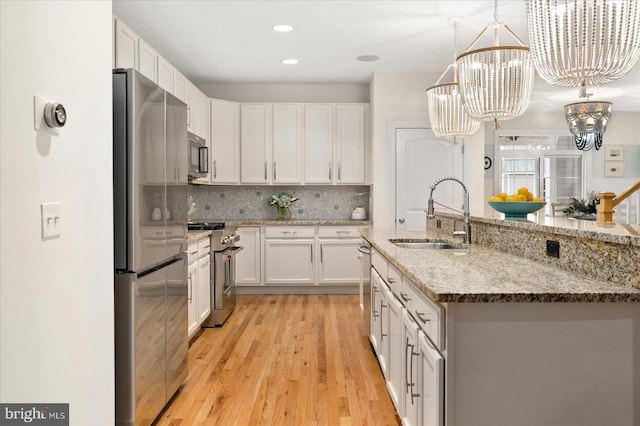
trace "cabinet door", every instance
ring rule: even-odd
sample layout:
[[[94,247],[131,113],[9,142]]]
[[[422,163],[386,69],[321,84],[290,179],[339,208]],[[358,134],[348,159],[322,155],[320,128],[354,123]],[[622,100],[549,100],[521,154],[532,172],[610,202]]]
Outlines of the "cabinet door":
[[[365,110],[366,106],[363,104],[348,104],[346,105],[336,105],[336,159],[336,182],[346,184],[361,184],[365,183],[365,139],[366,135],[365,120]]]
[[[182,74],[176,69],[174,69],[173,74],[173,93],[177,98],[186,103],[186,79],[183,74]]]
[[[360,244],[360,240],[350,239],[335,239],[331,240],[321,239],[319,241],[320,258],[319,269],[319,282],[325,284],[356,284],[359,282],[361,273],[361,264],[358,258],[358,248]]]
[[[174,85],[174,69],[172,65],[165,59],[161,56],[158,55],[157,64],[157,77],[158,85],[167,91],[175,96],[173,87]]]
[[[240,155],[240,143],[239,104],[220,100],[210,99],[210,104],[211,142],[211,160],[210,175],[212,183],[239,183]]]
[[[236,255],[236,285],[240,286],[247,285],[261,285],[261,236],[260,227],[237,227],[237,233],[240,237],[240,245],[245,248]]]
[[[121,21],[115,18],[114,29],[115,38],[114,42],[115,46],[114,53],[114,62],[115,68],[132,68],[137,69],[138,65],[138,36]]]
[[[313,285],[315,281],[313,255],[314,257],[314,240],[302,239],[294,240],[266,240],[265,245],[265,282],[267,285],[272,284],[284,285],[291,284],[302,284]]]
[[[196,88],[195,91],[195,107],[194,111],[195,123],[195,133],[206,140],[207,146],[210,146],[209,123],[210,120],[209,115],[209,106],[208,99],[203,92]]]
[[[189,337],[193,336],[198,329],[199,321],[198,323],[197,306],[197,297],[198,275],[199,269],[197,260],[188,265],[188,290],[188,333]]]
[[[302,183],[303,113],[302,105],[293,104],[278,104],[273,106],[273,129],[272,152],[272,183]]]
[[[418,380],[419,365],[417,341],[419,327],[405,308],[402,313],[402,345],[403,351],[402,370],[404,379],[404,385],[402,388],[403,397],[402,424],[408,426],[419,426],[419,410],[420,400]]]
[[[158,81],[157,77],[157,73],[158,53],[145,42],[141,39],[138,39],[138,58],[137,70],[151,80],[157,83]]]
[[[241,183],[270,183],[271,175],[268,165],[272,161],[269,157],[269,150],[271,146],[272,112],[270,104],[242,104],[241,109]]]
[[[389,306],[388,313],[389,317],[388,340],[388,369],[387,388],[394,404],[401,418],[403,414],[402,398],[403,382],[403,353],[402,330],[402,316],[403,308],[401,304],[389,288],[386,293],[386,299]]]
[[[198,275],[197,304],[198,324],[200,324],[208,317],[211,312],[211,288],[210,277],[211,259],[210,254],[207,254],[198,260]]]
[[[195,125],[195,98],[196,88],[189,80],[185,79],[185,97],[184,101],[187,105],[188,112],[187,129],[190,132],[195,133],[196,130]]]
[[[419,424],[427,426],[444,426],[444,360],[442,356],[425,334],[421,330],[418,334],[419,369],[419,373],[417,393],[420,394],[419,419]]]
[[[379,356],[381,348],[380,341],[382,327],[381,329],[380,305],[380,300],[382,296],[380,289],[380,276],[374,268],[371,268],[371,291],[370,295],[371,299],[371,320],[370,341],[377,356]]]
[[[334,109],[333,105],[323,104],[316,105],[305,105],[305,117],[304,115],[305,129],[304,143],[305,151],[305,183],[332,183],[333,177],[333,162],[332,158],[333,152],[334,127],[333,122],[333,113]]]
[[[380,318],[380,348],[378,357],[381,368],[386,381],[390,380],[389,379],[389,309],[388,288],[381,277],[379,280],[380,298],[379,306]]]

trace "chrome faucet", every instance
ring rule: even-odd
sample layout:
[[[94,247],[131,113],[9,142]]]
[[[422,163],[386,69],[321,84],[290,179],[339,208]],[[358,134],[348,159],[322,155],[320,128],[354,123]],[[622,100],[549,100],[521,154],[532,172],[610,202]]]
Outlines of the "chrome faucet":
[[[427,219],[435,219],[434,204],[438,204],[451,210],[464,214],[464,231],[455,231],[455,226],[453,234],[455,236],[464,236],[464,244],[471,244],[471,230],[470,221],[469,198],[469,194],[467,189],[463,182],[456,178],[452,177],[445,177],[438,180],[431,186],[426,213]],[[463,213],[447,206],[434,202],[433,197],[433,193],[436,187],[443,181],[453,181],[459,183],[462,187],[464,191],[464,196]]]

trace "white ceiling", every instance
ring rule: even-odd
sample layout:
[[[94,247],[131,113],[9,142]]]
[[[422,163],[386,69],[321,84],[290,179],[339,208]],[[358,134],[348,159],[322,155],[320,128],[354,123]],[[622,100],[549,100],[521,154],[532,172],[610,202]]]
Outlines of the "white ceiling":
[[[494,0],[429,0],[425,1],[307,0],[278,1],[266,0],[243,1],[237,0],[113,0],[113,12],[192,81],[198,84],[251,83],[255,84],[284,83],[312,84],[329,83],[369,83],[374,72],[443,72],[453,58],[453,27],[448,18],[454,16],[463,18],[458,24],[458,53],[462,53],[485,26],[493,21]],[[614,111],[640,111],[640,60],[629,74],[613,83],[589,88],[595,99],[613,101]],[[537,78],[530,111],[561,110],[564,104],[578,101],[578,89],[549,85]],[[498,16],[528,45],[525,0],[503,0],[498,3]],[[294,32],[278,33],[272,30],[272,25],[285,23],[294,26]],[[355,59],[361,55],[377,55],[381,60],[374,62],[361,62]],[[283,65],[279,60],[291,57],[299,59],[299,64],[291,66]],[[501,35],[501,44],[516,44],[504,31]],[[488,46],[492,41],[483,38],[475,48]]]

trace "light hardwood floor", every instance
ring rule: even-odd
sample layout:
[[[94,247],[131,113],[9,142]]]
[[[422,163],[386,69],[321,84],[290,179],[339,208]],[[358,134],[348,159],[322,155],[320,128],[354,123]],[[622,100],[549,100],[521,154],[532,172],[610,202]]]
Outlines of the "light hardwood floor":
[[[387,392],[383,377],[366,337],[357,295],[244,295],[238,297],[237,308],[222,328],[204,329],[189,348],[189,376],[185,384],[156,421],[158,425],[399,425],[400,421]]]

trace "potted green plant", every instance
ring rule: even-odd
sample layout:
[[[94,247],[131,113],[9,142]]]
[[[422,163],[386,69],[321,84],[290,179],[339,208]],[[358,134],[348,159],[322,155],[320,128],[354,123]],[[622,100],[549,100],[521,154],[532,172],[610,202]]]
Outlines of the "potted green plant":
[[[276,208],[277,219],[287,219],[291,217],[291,213],[290,208],[292,204],[299,200],[295,195],[295,193],[291,194],[284,192],[280,193],[271,195],[268,200],[268,205],[277,207]]]
[[[587,200],[583,199],[579,199],[575,197],[572,197],[569,206],[563,210],[566,215],[578,219],[593,220],[597,219],[596,218],[598,199],[596,198],[596,194],[593,190],[589,195]]]

